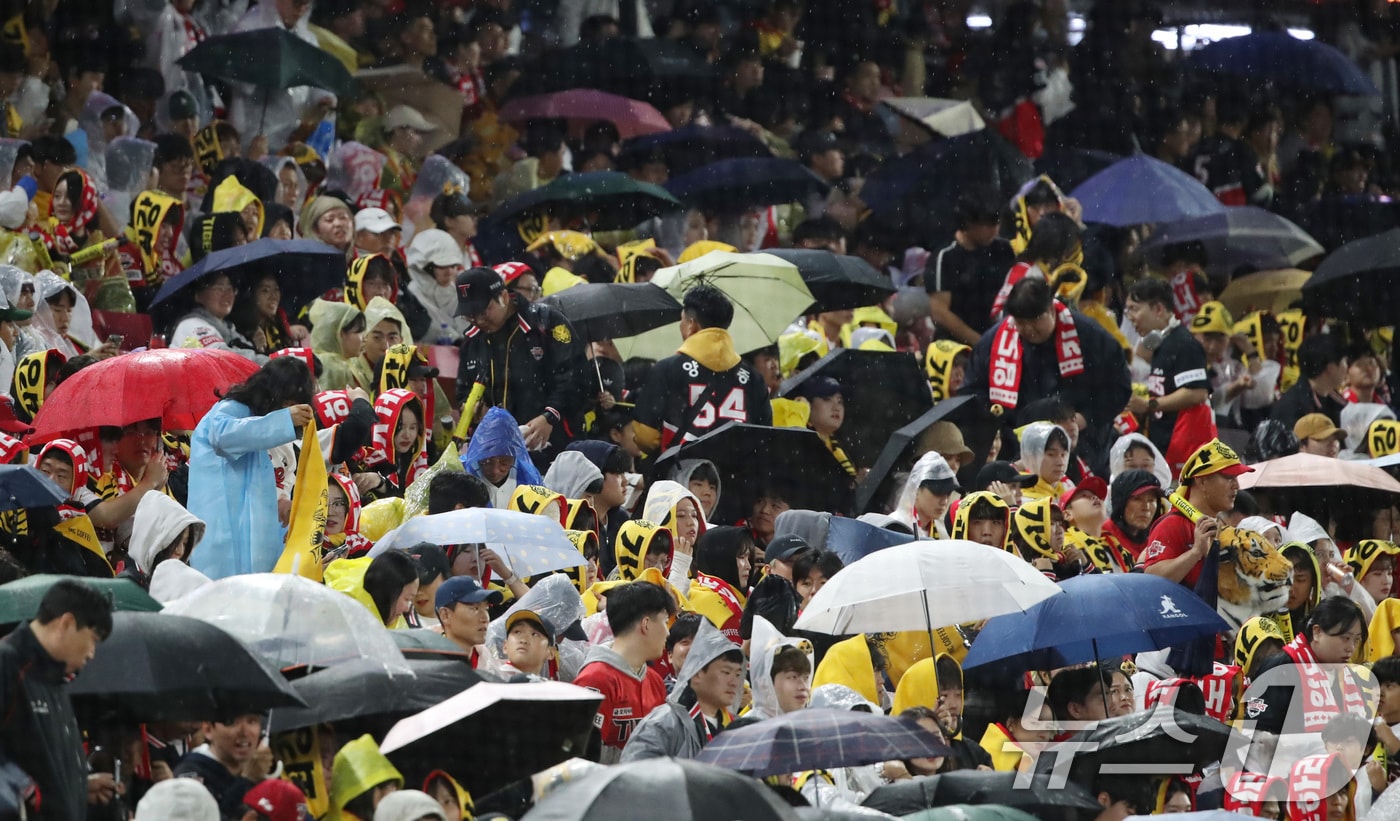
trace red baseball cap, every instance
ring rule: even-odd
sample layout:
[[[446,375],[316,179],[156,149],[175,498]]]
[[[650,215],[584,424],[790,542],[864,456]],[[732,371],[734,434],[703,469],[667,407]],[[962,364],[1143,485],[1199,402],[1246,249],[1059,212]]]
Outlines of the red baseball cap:
[[[246,807],[258,813],[260,817],[274,821],[306,821],[311,818],[310,812],[306,797],[297,786],[288,781],[270,777],[258,783],[245,794],[243,801]]]
[[[1081,493],[1089,493],[1104,501],[1108,498],[1108,485],[1103,479],[1096,476],[1089,476],[1081,481],[1077,486],[1061,495],[1059,504],[1061,509],[1067,509],[1074,498]]]

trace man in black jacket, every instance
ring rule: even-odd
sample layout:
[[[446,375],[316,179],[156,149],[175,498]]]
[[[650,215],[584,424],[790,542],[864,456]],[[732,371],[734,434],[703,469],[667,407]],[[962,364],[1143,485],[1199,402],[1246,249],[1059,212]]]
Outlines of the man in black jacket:
[[[82,737],[64,684],[81,670],[112,629],[112,606],[109,596],[76,580],[61,580],[45,593],[34,620],[22,625],[0,642],[0,760],[9,759],[26,772],[38,788],[39,807],[30,809],[29,819],[68,821],[87,817],[90,788]],[[112,800],[116,785],[108,776],[94,776],[91,793],[101,802]]]
[[[456,313],[473,323],[462,344],[457,381],[457,399],[464,400],[477,382],[486,388],[479,408],[504,407],[522,425],[526,447],[536,451],[549,442],[559,449],[578,434],[581,416],[588,398],[586,363],[583,347],[568,321],[548,304],[532,303],[506,290],[503,278],[492,269],[476,267],[457,275],[458,304]]]

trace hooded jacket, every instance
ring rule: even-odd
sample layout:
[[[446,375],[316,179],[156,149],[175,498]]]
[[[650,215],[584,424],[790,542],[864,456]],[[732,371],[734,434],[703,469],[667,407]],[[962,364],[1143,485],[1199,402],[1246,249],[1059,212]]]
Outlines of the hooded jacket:
[[[1397,649],[1392,632],[1400,629],[1400,599],[1386,598],[1379,603],[1369,625],[1365,660],[1370,663],[1396,655]]]
[[[815,665],[811,642],[800,638],[786,637],[764,618],[755,617],[750,648],[751,667],[750,672],[752,699],[752,709],[745,715],[760,719],[774,718],[783,714],[779,704],[772,671],[777,655],[787,647],[797,648],[805,654],[811,667]],[[809,673],[808,682],[809,688],[813,677]]]
[[[454,778],[443,770],[435,770],[426,776],[423,783],[423,791],[431,795],[434,783],[439,781],[445,783],[456,797],[459,811],[463,819],[471,819],[475,811],[474,802],[469,792]]]
[[[954,395],[951,385],[951,380],[954,364],[959,356],[967,355],[970,359],[971,347],[953,340],[944,339],[931,342],[925,353],[925,371],[935,402],[950,398]]]
[[[236,177],[230,173],[214,189],[211,213],[233,213],[241,215],[242,210],[250,205],[256,205],[257,217],[256,229],[248,235],[254,239],[262,236],[262,228],[264,220],[264,210],[261,200]]]
[[[903,523],[913,529],[920,538],[930,538],[937,539],[948,538],[944,523],[940,521],[922,525],[918,521],[918,515],[915,506],[920,486],[923,482],[932,478],[935,474],[950,471],[945,459],[938,453],[930,451],[921,456],[911,469],[892,514],[894,519]]]
[[[374,428],[371,461],[380,471],[387,471],[389,483],[397,491],[388,495],[399,495],[428,468],[428,458],[426,450],[428,422],[425,418],[421,399],[411,391],[404,389],[393,389],[381,393],[376,399],[374,407],[377,420]],[[419,423],[418,435],[408,453],[398,454],[395,444],[398,428],[405,408],[415,412]]]
[[[1066,442],[1070,442],[1069,437],[1062,427],[1046,422],[1034,422],[1023,429],[1020,436],[1021,454],[1021,463],[1028,473],[1039,476],[1041,465],[1051,437],[1057,430]],[[1064,492],[1075,487],[1067,475],[1062,477],[1053,484],[1040,477],[1035,485],[1023,490],[1023,499],[1032,500],[1050,497],[1058,500]]]
[[[852,689],[868,702],[879,705],[885,703],[865,635],[861,634],[837,643],[830,648],[816,669],[812,684],[814,688],[835,684],[843,685]]]
[[[741,583],[738,576],[737,553],[752,543],[752,538],[744,527],[717,527],[709,529],[696,540],[692,565],[694,580],[687,593],[692,611],[702,614],[728,638],[736,644],[740,643],[742,618],[747,599],[747,586]]]
[[[1301,629],[1307,618],[1321,600],[1326,579],[1322,574],[1320,561],[1312,547],[1301,541],[1292,541],[1279,546],[1279,550],[1295,567],[1300,563],[1306,562],[1312,572],[1314,581],[1307,601],[1299,608],[1290,612],[1289,639]]]
[[[590,486],[604,478],[600,469],[582,453],[577,451],[566,451],[558,455],[547,471],[543,479],[544,486],[568,499],[582,499]]]
[[[415,336],[433,338],[444,326],[454,339],[460,339],[472,325],[467,319],[456,315],[458,300],[454,283],[440,285],[432,274],[427,271],[427,264],[439,265],[463,264],[465,258],[463,250],[445,230],[434,228],[416,232],[406,253],[408,280],[404,295],[415,302],[417,310],[410,310],[404,305],[406,315],[414,326]]]
[[[682,500],[691,500],[698,518],[697,540],[707,530],[707,524],[704,509],[697,497],[684,485],[668,480],[654,482],[648,491],[643,510],[643,518],[657,523],[671,532],[674,539],[678,534],[677,509]],[[673,552],[673,563],[667,574],[672,584],[683,592],[687,592],[690,582],[691,554],[677,554]]]
[[[364,309],[366,321],[366,334],[372,331],[383,320],[392,320],[398,324],[403,338],[403,344],[413,347],[414,343],[411,332],[403,315],[392,303],[382,297],[376,296],[367,303]],[[350,361],[349,365],[357,384],[372,395],[378,392],[375,371],[377,363],[370,362],[363,352]],[[465,392],[458,395],[466,396]]]
[[[466,452],[461,458],[464,469],[469,474],[483,480],[492,494],[493,507],[504,510],[518,485],[542,485],[542,479],[527,450],[517,422],[504,408],[490,407],[474,432]],[[480,467],[482,461],[493,458],[508,455],[514,457],[515,464],[507,478],[498,486],[486,482]]]
[[[41,645],[28,623],[22,623],[16,630],[0,641],[0,704],[5,705],[5,721],[0,722],[0,749],[34,781],[42,796],[41,812],[31,817],[43,821],[66,821],[85,818],[87,810],[87,768],[82,739],[68,694],[63,688],[67,679],[65,665],[51,656]]]
[[[702,459],[681,459],[676,462],[675,469],[669,478],[681,486],[688,489],[690,483],[696,472],[706,466],[713,471],[716,479],[715,494],[716,509],[722,496],[722,478],[713,462]],[[707,522],[712,515],[701,508],[702,519]]]
[[[661,675],[649,665],[644,665],[639,672],[631,668],[623,657],[608,645],[593,645],[583,667],[573,684],[593,690],[604,696],[594,723],[600,733],[602,747],[598,760],[604,764],[617,763],[625,747],[641,722],[656,708],[665,704],[667,696]]]
[[[379,750],[379,746],[370,735],[366,734],[344,745],[334,757],[331,784],[331,810],[323,821],[344,821],[347,817],[343,811],[346,805],[361,795],[386,782],[394,782],[401,788],[404,783],[403,776]]]
[[[967,540],[973,508],[980,503],[991,506],[1000,512],[1004,526],[1002,545],[992,545],[1005,550],[1006,540],[1010,533],[1011,510],[1004,500],[989,491],[978,491],[960,499],[954,517],[951,538]]]
[[[1122,548],[1126,549],[1136,559],[1146,547],[1151,525],[1141,531],[1128,524],[1125,517],[1128,500],[1139,490],[1145,487],[1163,488],[1158,477],[1152,472],[1141,470],[1128,470],[1116,474],[1111,485],[1107,508],[1109,512],[1109,520],[1105,525],[1105,533],[1113,536]]]
[[[350,263],[346,277],[347,282],[343,295],[344,302],[365,311],[367,302],[363,292],[363,284],[371,262],[376,259],[381,259],[388,263],[393,275],[391,286],[391,295],[388,300],[391,303],[397,303],[399,294],[398,274],[391,259],[383,253],[370,255],[359,256]],[[405,321],[403,329],[407,334],[409,330]]]
[[[635,431],[638,444],[646,451],[655,451],[691,440],[729,421],[735,421],[766,426],[772,424],[772,409],[764,380],[742,361],[728,332],[718,328],[707,328],[696,332],[683,342],[676,354],[661,360],[653,367],[637,402]]]
[[[1146,436],[1135,432],[1120,436],[1110,448],[1109,463],[1111,482],[1127,471],[1126,458],[1128,450],[1135,446],[1144,446],[1150,449],[1154,459],[1153,467],[1151,471],[1157,478],[1160,486],[1164,489],[1171,487],[1173,479],[1170,467],[1161,452]]]
[[[354,386],[354,374],[344,355],[339,335],[362,315],[362,311],[351,305],[318,299],[312,303],[309,314],[313,327],[311,334],[311,347],[322,363],[323,371],[318,386],[323,390],[339,390]]]
[[[616,564],[616,573],[622,581],[633,581],[637,579],[645,565],[644,560],[652,545],[660,535],[669,542],[670,551],[663,572],[669,575],[674,555],[674,543],[670,532],[656,524],[646,520],[631,520],[620,528],[613,546]]]
[[[621,763],[664,757],[694,759],[709,740],[708,728],[702,733],[701,722],[708,723],[709,717],[701,715],[688,683],[708,665],[728,653],[739,649],[707,621],[702,620],[690,650],[666,702],[652,710],[638,725],[622,752]],[[733,718],[725,708],[721,716],[721,729]]]
[[[184,559],[187,564],[195,548],[203,537],[206,528],[204,522],[189,512],[176,501],[162,493],[147,493],[141,499],[134,514],[131,537],[129,541],[128,552],[132,560],[139,584],[148,588],[150,574],[154,571],[156,557],[165,550],[188,528],[193,528],[189,549]]]

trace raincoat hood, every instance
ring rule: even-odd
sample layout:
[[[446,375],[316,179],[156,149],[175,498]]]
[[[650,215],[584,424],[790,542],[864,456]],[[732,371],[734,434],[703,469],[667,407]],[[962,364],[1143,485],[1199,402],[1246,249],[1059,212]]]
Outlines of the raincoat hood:
[[[1321,564],[1314,550],[1306,542],[1296,540],[1280,545],[1279,552],[1294,565],[1305,560],[1311,568],[1313,574],[1314,582],[1307,605],[1308,612],[1320,602],[1324,585],[1324,577],[1321,570]],[[1301,628],[1301,624],[1296,627]]]
[[[676,534],[676,508],[683,499],[689,499],[694,505],[698,518],[699,530],[697,536],[702,535],[708,529],[703,507],[698,499],[686,486],[670,480],[663,480],[653,484],[648,493],[643,510],[643,518],[652,521]]]
[[[483,479],[479,464],[486,459],[509,455],[515,457],[515,470],[518,483],[524,485],[542,485],[542,479],[529,454],[519,430],[519,424],[505,408],[493,407],[488,409],[473,435],[466,452],[461,458],[465,471],[471,475]]]
[[[1035,422],[1023,427],[1020,437],[1021,461],[1027,473],[1039,475],[1042,462],[1051,437],[1057,430],[1067,443],[1070,437],[1063,428],[1048,422]]]
[[[1290,541],[1289,535],[1281,525],[1271,519],[1261,516],[1249,516],[1241,520],[1237,526],[1240,529],[1247,530],[1267,537],[1270,530],[1277,530],[1281,537],[1281,542]]]
[[[1060,557],[1051,549],[1052,529],[1052,509],[1058,508],[1058,500],[1049,497],[1025,503],[1016,510],[1012,518],[1012,532],[1020,539],[1020,544],[1037,556],[1058,561]]]
[[[878,705],[881,701],[875,676],[875,671],[866,637],[861,634],[832,645],[816,669],[812,684],[819,693],[823,685],[840,684],[851,689],[867,702]],[[819,706],[814,698],[813,706]],[[878,708],[874,712],[884,712]]]
[[[176,248],[183,232],[184,208],[180,200],[155,190],[146,190],[137,195],[132,205],[132,223],[126,228],[127,237],[139,248],[143,270],[149,273],[160,270],[162,261],[176,261]],[[167,219],[175,217],[171,237],[167,245],[158,247],[157,242],[160,229]]]
[[[623,581],[634,581],[639,577],[644,566],[644,560],[652,544],[658,538],[666,539],[669,549],[663,576],[669,574],[674,553],[674,545],[671,532],[647,520],[629,520],[620,526],[614,542],[614,552],[617,571]]]
[[[160,563],[150,575],[150,595],[163,604],[168,604],[184,597],[212,582],[207,576],[182,562],[167,562]]]
[[[257,217],[256,230],[250,235],[254,238],[261,237],[265,214],[261,200],[234,175],[229,173],[214,190],[211,213],[233,213],[240,214],[244,208],[250,205],[256,205]]]
[[[35,275],[34,282],[36,303],[33,326],[39,332],[47,347],[58,349],[66,355],[74,355],[81,352],[74,348],[72,339],[87,347],[95,347],[96,335],[93,328],[91,309],[87,299],[73,284],[51,271],[45,270]],[[69,329],[66,336],[60,335],[57,330],[52,308],[47,301],[66,290],[72,295],[74,302]]]
[[[806,655],[810,667],[815,665],[812,644],[805,639],[784,636],[767,619],[757,615],[753,619],[750,653],[751,662],[750,675],[753,708],[751,714],[758,718],[773,718],[782,714],[773,680],[773,668],[776,656],[786,647],[797,648]],[[807,679],[810,686],[811,675]]]
[[[912,467],[902,490],[895,509],[892,514],[894,518],[907,524],[915,525],[915,503],[920,485],[927,480],[953,474],[951,468],[941,454],[931,451],[922,456]]]
[[[402,787],[404,782],[403,776],[379,750],[379,746],[368,733],[343,746],[335,755],[332,772],[331,810],[327,817],[328,821],[340,821],[345,818],[343,811],[346,804],[381,784],[392,781]]]
[[[546,619],[553,628],[561,633],[587,615],[584,601],[570,578],[564,575],[556,574],[545,577],[528,590],[526,594],[514,602],[506,612],[491,622],[487,632],[486,645],[496,651],[497,656],[504,657],[503,649],[506,636],[506,624],[510,616],[520,610],[528,610]]]
[[[1332,538],[1323,526],[1314,519],[1300,512],[1295,512],[1289,519],[1288,530],[1293,539],[1306,544],[1311,547],[1319,540],[1326,540],[1331,542]]]
[[[397,321],[403,337],[403,344],[411,346],[415,344],[409,327],[401,311],[392,303],[382,297],[376,296],[368,302],[364,308],[366,320],[366,332],[372,331],[379,323],[387,319]]]
[[[841,684],[826,684],[814,687],[809,705],[812,708],[823,708],[849,711],[860,709],[879,715],[884,712],[877,703],[871,701],[852,688]]]
[[[1005,548],[1005,537],[1010,535],[1011,510],[1004,500],[991,491],[977,491],[959,500],[950,535],[954,539],[967,539],[973,508],[981,503],[992,507],[1000,513],[1001,520],[1006,527],[1004,531],[1003,543],[998,547]]]
[[[569,504],[565,497],[542,485],[521,485],[517,487],[508,503],[508,510],[534,515],[546,515],[548,506],[557,502],[557,520],[562,528],[568,524]]]
[[[592,517],[596,524],[599,520],[598,513],[591,503],[585,499],[566,499],[566,505],[564,515],[564,527],[567,532],[577,531],[584,522],[580,520],[580,516],[586,513]],[[580,532],[596,532],[590,530]]]
[[[23,270],[13,265],[5,264],[0,264],[0,291],[5,297],[9,305],[17,306],[24,286],[28,285],[32,290],[34,286],[34,276]]]
[[[1254,663],[1258,651],[1265,639],[1277,639],[1281,645],[1290,642],[1292,637],[1286,637],[1275,621],[1265,616],[1255,616],[1244,623],[1238,632],[1234,644],[1234,662],[1246,676]]]
[[[629,578],[618,570],[618,578],[594,583],[583,595],[584,604],[590,616],[600,612],[599,605],[606,593],[616,586],[636,581],[648,582],[669,591],[676,600],[681,610],[690,610],[688,599],[671,584],[661,570],[651,567]],[[599,644],[594,646],[592,653],[600,648]],[[659,534],[668,532],[663,530],[658,530]]]
[[[436,770],[426,776],[423,784],[424,792],[431,794],[431,788],[434,782],[441,780],[448,784],[457,799],[458,807],[463,819],[471,819],[475,810],[474,803],[469,792],[464,788],[451,775],[441,770]]]
[[[1353,452],[1362,453],[1368,452],[1368,434],[1370,426],[1377,420],[1395,420],[1396,416],[1393,410],[1386,405],[1377,403],[1348,403],[1342,410],[1340,416],[1341,427],[1346,433],[1345,447]]]
[[[352,305],[320,299],[315,299],[309,310],[309,317],[313,325],[311,336],[312,348],[318,356],[324,356],[328,354],[339,357],[343,355],[340,339],[340,334],[362,314],[361,310]]]
[[[546,487],[568,499],[581,499],[590,486],[604,478],[600,469],[582,453],[575,451],[566,451],[559,454],[544,476],[543,483]]]
[[[852,321],[842,327],[841,332],[843,343],[849,347],[856,347],[851,343],[853,331],[868,325],[873,326],[888,333],[892,339],[898,333],[898,325],[880,306],[866,306],[853,310]]]
[[[1147,446],[1153,455],[1154,464],[1151,472],[1157,477],[1159,484],[1164,490],[1172,486],[1172,473],[1166,459],[1154,444],[1144,435],[1134,432],[1119,437],[1110,448],[1109,462],[1111,482],[1126,471],[1126,457],[1128,449],[1136,445]]]
[[[1386,598],[1379,603],[1369,625],[1366,649],[1366,662],[1371,663],[1395,655],[1396,646],[1392,632],[1400,628],[1400,599]]]
[[[950,384],[954,364],[958,356],[971,353],[971,347],[952,340],[936,340],[928,346],[925,356],[925,371],[935,401],[951,398],[952,392]]]
[[[295,159],[289,156],[266,157],[261,161],[263,166],[272,172],[277,178],[277,186],[275,196],[276,203],[293,212],[299,210],[304,203],[309,187],[305,173]],[[283,204],[283,200],[287,192],[281,178],[281,171],[289,167],[294,173],[295,177],[290,206]]]
[[[426,451],[427,429],[431,423],[425,417],[422,400],[415,394],[407,389],[395,389],[383,392],[375,401],[374,408],[377,420],[373,431],[373,448],[379,458],[397,467],[406,458],[396,453],[394,442],[401,417],[404,409],[412,409],[419,421],[419,432],[411,452],[407,454],[408,468],[404,486],[411,482],[428,467]]]
[[[932,658],[925,658],[911,664],[901,677],[894,696],[891,715],[899,715],[913,707],[924,707],[937,711],[940,694],[936,672],[936,660]],[[958,670],[958,686],[961,687],[963,683],[961,667],[949,653],[938,653],[937,660],[946,659],[956,665]]]
[[[365,587],[364,580],[369,566],[375,559],[369,555],[358,558],[350,559],[343,558],[332,561],[324,568],[323,579],[326,586],[349,596],[366,608],[378,622],[383,623],[383,619],[375,602]],[[403,617],[399,615],[393,624],[389,625],[389,629],[402,629],[407,627]]]
[[[437,800],[426,793],[416,790],[400,790],[389,794],[382,799],[374,812],[373,821],[417,821],[424,818],[443,818],[443,811]]]
[[[1392,542],[1375,539],[1367,539],[1361,541],[1346,551],[1345,560],[1354,571],[1355,579],[1360,580],[1367,574],[1376,560],[1383,555],[1395,556],[1400,554],[1400,547]]]
[[[388,264],[391,275],[391,297],[388,301],[392,304],[397,301],[400,290],[396,272],[389,258],[383,254],[359,256],[352,261],[347,271],[347,282],[343,295],[344,301],[363,310],[367,308],[363,292],[363,284],[371,262],[377,259]],[[403,329],[407,333],[407,327],[400,318]]]
[[[1110,488],[1110,498],[1105,502],[1111,521],[1126,534],[1132,537],[1134,529],[1129,526],[1123,516],[1128,501],[1134,493],[1144,487],[1155,487],[1165,493],[1159,477],[1153,472],[1137,469],[1124,471],[1115,475]]]
[[[708,460],[698,459],[683,459],[677,461],[671,480],[688,489],[689,485],[695,473],[704,466],[708,466],[714,473],[716,481],[716,506],[722,497],[722,480],[718,470],[714,463]]]
[[[47,383],[54,378],[63,364],[67,361],[67,357],[54,348],[29,354],[21,358],[17,364],[14,372],[13,393],[19,410],[27,414],[30,420],[36,417],[44,402]]]
[[[677,350],[679,354],[690,356],[707,369],[717,372],[723,372],[733,369],[741,362],[741,358],[735,350],[732,338],[727,330],[716,328],[706,328],[698,331],[685,340]]]
[[[188,528],[193,528],[188,551],[185,558],[186,563],[206,531],[204,522],[189,512],[176,501],[163,493],[147,493],[141,498],[134,515],[128,552],[140,572],[147,575],[152,572],[157,555],[168,547]]]
[[[728,639],[707,619],[701,619],[697,633],[669,695],[669,700],[675,702],[688,687],[690,680],[708,665],[725,654],[740,648]]]

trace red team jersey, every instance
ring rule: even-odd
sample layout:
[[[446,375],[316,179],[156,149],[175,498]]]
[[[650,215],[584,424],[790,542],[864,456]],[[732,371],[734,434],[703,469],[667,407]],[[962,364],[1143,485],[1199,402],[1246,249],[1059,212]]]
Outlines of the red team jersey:
[[[595,661],[586,664],[573,683],[601,694],[603,698],[594,722],[595,727],[601,732],[602,746],[620,751],[626,744],[637,723],[666,700],[666,691],[661,675],[649,666],[641,681],[603,661]]]

